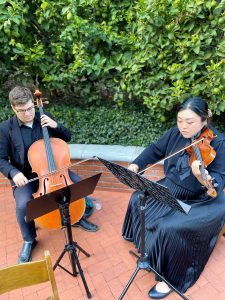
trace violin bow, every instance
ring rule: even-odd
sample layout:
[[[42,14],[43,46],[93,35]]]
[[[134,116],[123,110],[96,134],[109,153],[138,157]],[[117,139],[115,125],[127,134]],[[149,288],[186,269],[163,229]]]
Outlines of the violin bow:
[[[197,144],[205,139],[205,137],[202,138],[194,142],[189,145],[182,148],[175,152],[160,160],[150,166],[139,172],[137,173],[140,174],[150,169],[159,164],[159,163],[164,161],[170,158],[183,151],[184,150],[185,150],[190,147],[192,147],[192,146]]]

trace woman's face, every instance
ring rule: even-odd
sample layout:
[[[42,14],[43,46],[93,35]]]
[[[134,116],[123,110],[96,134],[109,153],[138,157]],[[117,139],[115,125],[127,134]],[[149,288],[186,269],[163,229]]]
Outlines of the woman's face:
[[[179,112],[178,111],[177,118],[177,124],[179,131],[180,131],[184,138],[191,138],[200,131],[203,127],[203,126],[207,125],[207,121],[202,122],[201,117],[194,112],[190,109],[186,109]]]

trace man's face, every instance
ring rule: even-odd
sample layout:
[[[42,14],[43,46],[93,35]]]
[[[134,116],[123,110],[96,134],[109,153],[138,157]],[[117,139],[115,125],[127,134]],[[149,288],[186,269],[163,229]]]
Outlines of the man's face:
[[[30,101],[25,104],[15,105],[16,106],[11,105],[12,108],[15,113],[20,121],[24,123],[29,123],[33,121],[35,116],[34,102],[33,104],[32,100],[28,100]]]

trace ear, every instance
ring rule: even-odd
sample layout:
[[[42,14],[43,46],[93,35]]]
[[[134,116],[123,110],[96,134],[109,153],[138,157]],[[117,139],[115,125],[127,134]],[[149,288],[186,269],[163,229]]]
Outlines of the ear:
[[[11,104],[11,106],[12,110],[16,113],[15,107]]]

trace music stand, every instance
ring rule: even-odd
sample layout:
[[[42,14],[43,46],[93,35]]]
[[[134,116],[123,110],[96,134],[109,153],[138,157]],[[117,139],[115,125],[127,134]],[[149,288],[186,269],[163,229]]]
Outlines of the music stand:
[[[119,181],[135,190],[139,191],[140,207],[141,238],[140,247],[140,257],[134,253],[129,251],[137,257],[138,257],[137,264],[136,268],[118,299],[118,300],[122,300],[128,289],[139,271],[139,270],[143,269],[148,271],[152,271],[155,275],[163,281],[172,289],[184,299],[189,300],[184,295],[171,284],[162,276],[155,270],[151,267],[148,261],[148,257],[145,248],[145,220],[146,202],[146,198],[150,196],[155,199],[164,204],[169,205],[173,209],[177,210],[183,213],[187,214],[191,208],[191,206],[186,204],[181,201],[176,199],[170,192],[167,188],[155,182],[153,182],[140,175],[125,168],[121,166],[98,157],[97,157],[117,178]]]
[[[27,208],[26,221],[29,222],[34,219],[50,212],[59,208],[61,220],[61,225],[66,228],[66,243],[64,248],[53,267],[53,271],[58,266],[71,275],[75,277],[79,273],[80,273],[88,298],[92,297],[82,270],[77,253],[77,249],[83,253],[89,258],[90,254],[80,247],[77,242],[73,241],[72,229],[69,211],[69,206],[70,202],[76,201],[94,192],[94,190],[101,175],[100,173],[93,176],[63,188],[50,193],[31,200],[27,204]],[[66,252],[68,252],[72,269],[72,273],[60,264],[60,262]],[[78,267],[79,272],[76,272]]]

